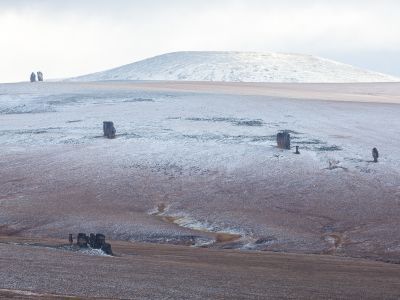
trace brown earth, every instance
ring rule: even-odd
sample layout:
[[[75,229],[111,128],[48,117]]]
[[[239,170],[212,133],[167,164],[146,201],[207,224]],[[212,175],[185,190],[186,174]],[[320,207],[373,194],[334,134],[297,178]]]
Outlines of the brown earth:
[[[340,101],[351,102],[390,103],[400,104],[400,83],[296,83],[254,83],[232,82],[193,82],[187,81],[133,82],[101,82],[73,83],[84,88],[123,89],[137,89],[153,91],[177,92],[206,93],[215,93],[235,95],[242,95],[265,96],[280,97],[298,99]]]
[[[400,295],[400,265],[329,256],[222,250],[165,245],[111,241],[116,257],[92,256],[81,253],[51,248],[65,241],[52,239],[35,239],[4,236],[0,238],[0,279],[1,285],[0,298],[9,299],[61,299],[65,296],[81,298],[91,297],[131,299],[291,299],[398,299]]]

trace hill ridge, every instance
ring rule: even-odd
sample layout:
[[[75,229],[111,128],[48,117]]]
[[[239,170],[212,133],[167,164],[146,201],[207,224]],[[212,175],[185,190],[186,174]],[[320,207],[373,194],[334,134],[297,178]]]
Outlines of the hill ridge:
[[[181,51],[167,53],[104,71],[81,76],[69,79],[75,81],[136,80],[201,81],[246,82],[287,82],[324,83],[377,82],[389,82],[400,81],[400,79],[393,76],[358,68],[353,66],[328,59],[306,54],[263,52],[217,51]]]

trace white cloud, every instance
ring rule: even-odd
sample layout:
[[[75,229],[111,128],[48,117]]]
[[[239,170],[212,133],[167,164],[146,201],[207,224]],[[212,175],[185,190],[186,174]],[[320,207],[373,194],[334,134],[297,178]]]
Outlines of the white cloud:
[[[0,64],[1,71],[0,82],[26,80],[31,71],[42,69],[47,77],[66,77],[105,69],[166,52],[184,50],[225,50],[297,52],[322,55],[330,57],[345,57],[342,53],[349,53],[349,57],[353,57],[356,52],[374,52],[377,60],[381,52],[400,52],[400,19],[397,15],[400,10],[400,3],[396,1],[265,1],[258,0],[248,1],[182,1],[147,1],[145,5],[140,1],[57,1],[42,0],[34,1],[0,1],[0,47],[1,51]]]

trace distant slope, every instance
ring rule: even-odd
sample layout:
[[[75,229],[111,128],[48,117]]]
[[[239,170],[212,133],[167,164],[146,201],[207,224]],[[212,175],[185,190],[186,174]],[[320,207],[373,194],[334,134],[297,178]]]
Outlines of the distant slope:
[[[133,80],[210,81],[243,82],[320,82],[385,82],[400,81],[399,78],[358,68],[353,66],[314,56],[297,54],[269,53],[241,52],[175,52],[158,56],[109,70],[69,79],[75,81]]]

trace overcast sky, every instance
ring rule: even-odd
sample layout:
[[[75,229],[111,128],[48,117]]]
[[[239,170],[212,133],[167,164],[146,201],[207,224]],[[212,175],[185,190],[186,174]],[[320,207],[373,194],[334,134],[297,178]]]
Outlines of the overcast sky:
[[[337,0],[333,1],[315,0],[279,0],[274,1],[262,0],[137,0],[0,0],[0,82],[7,82],[27,80],[31,71],[42,70],[47,78],[60,78],[74,76],[103,70],[167,52],[189,50],[222,50],[301,53],[317,55],[356,65],[365,68],[400,76],[400,1],[392,0]]]

